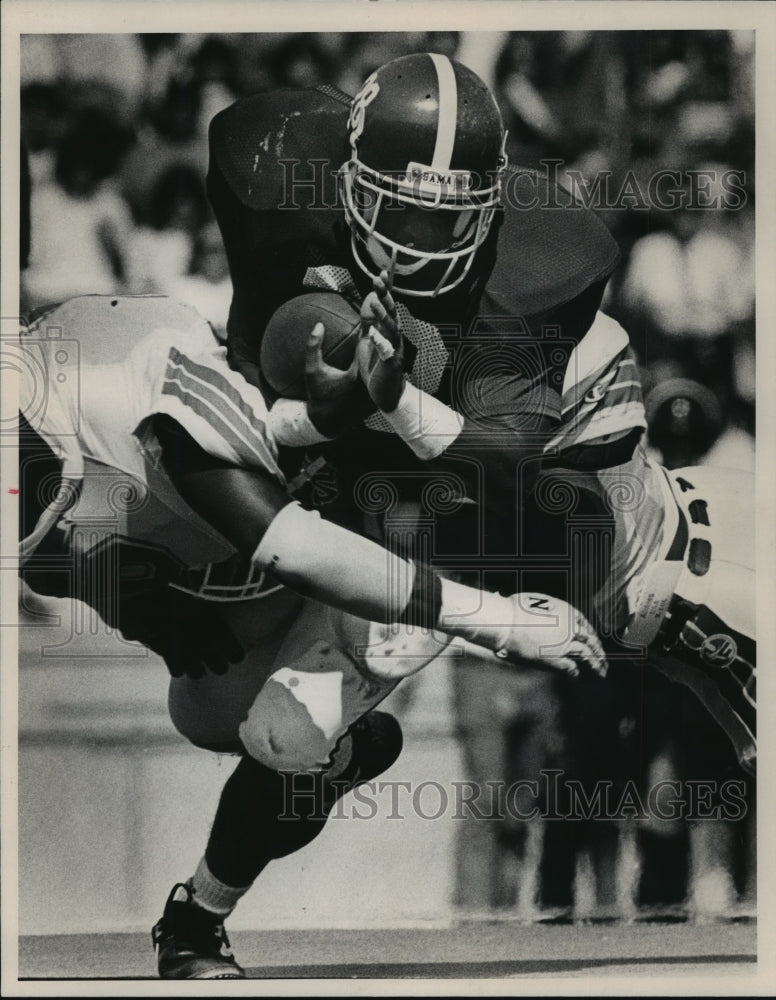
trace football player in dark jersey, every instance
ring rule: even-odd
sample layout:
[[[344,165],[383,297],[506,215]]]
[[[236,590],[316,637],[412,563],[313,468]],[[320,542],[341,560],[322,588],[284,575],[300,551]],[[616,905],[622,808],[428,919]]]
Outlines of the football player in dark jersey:
[[[574,200],[548,176],[506,164],[505,135],[497,105],[487,86],[465,66],[437,54],[419,54],[396,59],[371,75],[353,100],[328,86],[307,90],[286,90],[244,98],[214,117],[210,130],[209,196],[224,239],[234,290],[228,325],[229,361],[254,384],[262,384],[258,361],[262,332],[278,306],[303,292],[318,289],[337,291],[357,306],[372,289],[372,278],[390,264],[406,350],[409,379],[447,402],[453,385],[466,379],[486,341],[492,355],[499,344],[508,351],[520,336],[522,356],[510,365],[509,406],[532,416],[535,430],[562,437],[558,449],[570,454],[589,422],[575,428],[563,419],[562,389],[571,349],[592,329],[607,281],[618,261],[618,247],[599,218]],[[632,405],[598,418],[598,434],[583,439],[588,463],[593,445],[601,446],[600,465],[629,453],[644,427],[643,412],[629,372],[622,373]],[[385,465],[391,461],[391,446],[383,420],[375,419],[346,441],[349,453],[381,447]],[[628,353],[627,339],[613,321],[596,336],[596,353],[601,366]]]
[[[685,566],[674,551],[704,551],[706,538],[679,538],[688,522],[703,535],[694,514],[680,513],[661,472],[645,474],[635,450],[645,427],[638,373],[626,333],[599,309],[604,287],[618,260],[617,248],[601,221],[546,176],[506,164],[502,123],[489,89],[467,68],[443,55],[419,54],[395,60],[372,73],[353,100],[330,87],[258,95],[235,102],[211,123],[208,190],[224,239],[235,291],[228,326],[229,362],[267,392],[259,363],[262,334],[276,307],[308,290],[336,291],[357,306],[364,306],[382,269],[391,271],[407,383],[453,406],[464,422],[464,434],[437,434],[408,452],[381,411],[338,436],[336,422],[293,420],[299,443],[338,480],[336,494],[350,501],[362,476],[375,468],[414,500],[413,487],[428,480],[428,458],[454,460],[467,486],[481,475],[480,509],[490,514],[518,510],[521,517],[486,516],[477,526],[472,544],[494,556],[517,552],[550,590],[553,567],[560,592],[576,578],[565,563],[568,511],[554,499],[573,481],[577,516],[593,515],[597,536],[616,537],[617,523],[629,542],[615,553],[613,575],[607,556],[592,560],[576,597],[614,601],[622,615],[628,582],[659,549],[670,563],[666,575]],[[742,757],[749,753],[752,718],[748,623],[743,624],[733,660],[745,673],[733,683],[744,721],[729,718]],[[691,623],[705,603],[696,594],[670,616],[676,630],[694,643]],[[640,507],[636,532],[628,510],[612,516],[612,488]],[[438,554],[460,560],[460,531],[452,529],[453,549],[437,533]],[[720,640],[714,618],[689,657]],[[530,521],[518,538],[527,495],[544,495],[544,502],[530,505]],[[473,444],[491,446],[496,427],[500,445],[472,464]],[[663,580],[655,601],[680,600]],[[489,577],[494,590],[508,585],[498,567]],[[354,386],[351,413],[359,406]]]
[[[451,638],[466,641],[466,661],[474,667],[483,657],[535,662],[576,675],[581,661],[603,670],[601,645],[586,620],[563,601],[539,593],[503,597],[444,578],[418,560],[406,559],[296,503],[277,460],[284,429],[258,389],[227,365],[224,349],[196,310],[161,296],[82,296],[45,310],[14,345],[23,419],[20,433],[23,577],[39,593],[78,598],[96,608],[111,627],[159,652],[173,675],[168,706],[177,729],[198,746],[242,755],[223,792],[205,856],[189,884],[176,886],[154,934],[163,978],[240,978],[243,973],[229,952],[222,921],[267,863],[302,847],[320,831],[338,795],[385,770],[401,751],[401,731],[392,716],[373,710],[403,678],[445,654]],[[315,781],[315,795],[291,822],[279,820],[292,792],[286,781],[301,773]],[[311,349],[306,382],[312,400],[326,398],[330,375]]]
[[[558,457],[597,468],[628,460],[644,427],[644,413],[627,334],[598,310],[606,282],[618,260],[618,248],[599,218],[572,200],[547,176],[506,164],[504,131],[497,105],[487,86],[467,67],[438,54],[418,54],[394,60],[371,75],[353,99],[330,87],[260,94],[237,101],[211,121],[208,192],[225,244],[234,291],[227,329],[229,363],[275,402],[259,366],[262,332],[278,307],[307,291],[336,291],[358,309],[373,290],[373,280],[385,266],[391,270],[408,382],[427,397],[446,402],[466,396],[473,433],[487,433],[494,414],[509,443],[482,488],[481,505],[486,510],[515,510],[522,490],[539,469],[533,458]],[[278,850],[276,779],[243,768],[226,784],[201,869],[171,901],[157,929],[161,974],[176,979],[219,973],[218,953],[193,947],[199,928],[227,915],[268,861],[268,843]],[[286,449],[278,459],[290,479],[312,478],[312,498],[330,519],[360,526],[359,482],[373,471],[399,485],[401,496],[415,501],[428,479],[426,450],[413,454],[380,411],[352,424],[353,412],[363,412],[364,388],[356,382],[325,412],[286,400],[277,412]],[[514,568],[504,574],[497,554],[510,544],[504,519],[485,518],[486,545],[497,563],[487,585],[507,594]],[[600,382],[608,391],[585,397]],[[479,473],[468,461],[466,480]]]

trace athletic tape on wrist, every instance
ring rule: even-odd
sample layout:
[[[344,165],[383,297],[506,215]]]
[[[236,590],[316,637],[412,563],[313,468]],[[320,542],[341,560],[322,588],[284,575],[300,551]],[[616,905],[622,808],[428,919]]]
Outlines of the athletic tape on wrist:
[[[421,460],[428,461],[441,455],[459,436],[463,427],[463,417],[445,404],[407,382],[396,409],[383,415],[395,431],[409,446]]]

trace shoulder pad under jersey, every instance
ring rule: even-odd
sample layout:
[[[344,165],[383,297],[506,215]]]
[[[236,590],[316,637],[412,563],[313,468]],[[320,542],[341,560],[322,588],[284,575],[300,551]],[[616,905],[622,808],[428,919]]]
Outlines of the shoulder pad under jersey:
[[[517,167],[507,169],[502,192],[503,216],[498,233],[497,256],[481,302],[481,312],[493,315],[529,316],[543,313],[569,302],[590,287],[608,279],[620,259],[618,245],[600,218],[590,209],[585,207],[544,173]]]
[[[337,170],[349,157],[346,127],[350,99],[334,88],[318,89],[287,89],[254,95],[240,99],[214,117],[209,127],[210,169],[216,166],[233,192],[243,204],[253,209],[277,209],[288,200],[288,181],[293,168],[297,178],[310,177],[311,161],[317,160],[325,188],[320,192],[328,199],[336,195],[336,184],[332,185]],[[313,189],[309,186],[299,188],[300,197],[309,197]]]
[[[154,329],[163,328],[185,331],[208,327],[207,321],[191,306],[164,295],[95,295],[75,296],[43,311],[30,323],[25,332],[53,349],[62,341],[77,342],[80,362],[91,365],[117,364],[129,355],[136,345]]]

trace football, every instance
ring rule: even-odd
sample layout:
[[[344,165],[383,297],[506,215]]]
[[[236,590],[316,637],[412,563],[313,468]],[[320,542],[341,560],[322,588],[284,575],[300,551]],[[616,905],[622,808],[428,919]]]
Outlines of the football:
[[[344,370],[348,368],[353,358],[360,335],[360,317],[356,310],[339,294],[332,292],[314,292],[295,297],[279,307],[269,320],[263,336],[260,353],[260,363],[263,374],[269,385],[283,398],[306,399],[304,376],[306,343],[317,321],[323,323],[325,330],[322,352],[324,360],[330,366]]]

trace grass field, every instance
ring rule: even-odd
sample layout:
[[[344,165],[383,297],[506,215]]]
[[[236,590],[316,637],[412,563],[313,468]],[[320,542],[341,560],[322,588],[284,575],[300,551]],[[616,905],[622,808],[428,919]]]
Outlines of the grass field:
[[[560,926],[478,921],[442,928],[416,928],[384,930],[281,930],[233,933],[232,942],[235,953],[253,980],[325,979],[523,979],[555,977],[585,977],[638,976],[647,988],[653,977],[681,976],[687,985],[695,977],[724,977],[729,993],[737,982],[756,972],[756,928],[754,923],[565,925]],[[21,938],[19,975],[22,980],[132,980],[156,978],[150,935],[112,934],[95,936],[72,935],[36,936]]]

